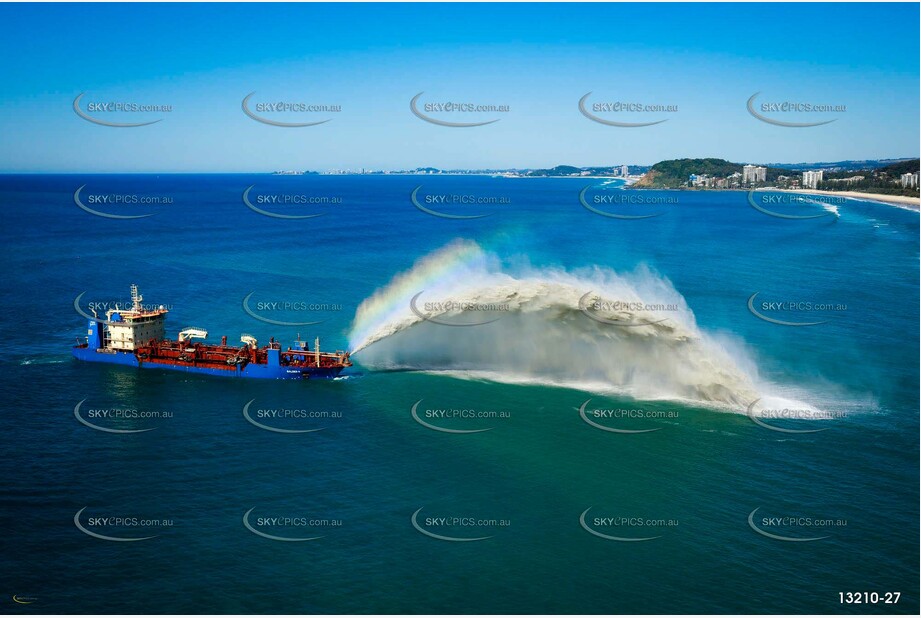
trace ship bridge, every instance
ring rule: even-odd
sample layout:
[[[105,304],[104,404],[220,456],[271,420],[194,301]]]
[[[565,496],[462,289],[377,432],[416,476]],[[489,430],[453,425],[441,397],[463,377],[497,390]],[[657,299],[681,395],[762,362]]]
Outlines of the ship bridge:
[[[139,292],[137,284],[131,284],[131,307],[109,309],[106,313],[106,325],[103,347],[112,350],[132,351],[152,339],[161,340],[165,335],[165,318],[168,311],[163,305],[156,308],[145,307],[143,303],[143,297]]]

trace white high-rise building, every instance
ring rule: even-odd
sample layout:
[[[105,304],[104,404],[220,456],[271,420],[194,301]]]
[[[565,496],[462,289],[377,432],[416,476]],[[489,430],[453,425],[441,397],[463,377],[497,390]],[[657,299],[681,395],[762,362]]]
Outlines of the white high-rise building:
[[[824,173],[821,169],[816,171],[805,171],[803,174],[803,180],[802,185],[806,188],[811,188],[815,189],[819,183],[823,181],[823,175]]]
[[[626,178],[629,174],[628,166],[626,165],[622,165],[621,168],[621,176]]]
[[[901,186],[904,188],[917,188],[919,185],[919,172],[911,173],[902,174],[900,178]]]
[[[750,183],[765,182],[767,169],[766,167],[762,167],[751,165],[745,165],[743,168],[743,183]]]

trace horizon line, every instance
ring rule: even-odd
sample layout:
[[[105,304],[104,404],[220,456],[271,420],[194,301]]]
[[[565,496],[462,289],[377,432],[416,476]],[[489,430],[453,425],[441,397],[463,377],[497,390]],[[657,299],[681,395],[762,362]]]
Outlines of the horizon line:
[[[441,168],[431,165],[421,165],[414,168],[394,169],[369,169],[363,173],[364,166],[331,169],[326,171],[348,169],[350,174],[328,174],[320,170],[290,168],[286,169],[234,171],[192,170],[175,171],[165,170],[112,171],[75,171],[51,170],[47,171],[25,170],[16,171],[0,170],[0,175],[22,175],[31,174],[40,175],[71,174],[92,175],[143,174],[272,174],[282,171],[312,172],[317,175],[353,175],[394,174],[429,168],[447,172],[493,172],[546,170],[564,166],[582,169],[630,166],[639,167],[651,167],[659,162],[690,159],[718,159],[722,157],[682,157],[674,159],[663,159],[654,163],[625,163],[602,165],[574,165],[562,163],[545,167],[501,167],[479,168]],[[776,162],[757,163],[761,165],[826,165],[835,163],[881,161],[908,161],[921,158],[919,155],[904,157],[891,157],[856,159],[842,159],[838,161],[790,162]],[[752,162],[738,162],[727,159],[722,159],[731,163],[744,164],[755,164]]]

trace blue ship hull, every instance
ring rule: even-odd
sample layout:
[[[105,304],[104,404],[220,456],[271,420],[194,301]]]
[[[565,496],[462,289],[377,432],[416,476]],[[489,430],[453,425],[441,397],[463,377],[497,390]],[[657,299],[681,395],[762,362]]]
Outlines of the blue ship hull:
[[[82,361],[106,363],[145,369],[160,369],[224,377],[264,379],[333,379],[342,371],[342,367],[290,367],[279,364],[260,364],[250,363],[243,366],[238,366],[231,370],[197,366],[190,364],[179,364],[139,361],[132,352],[102,352],[86,347],[73,347],[73,356]]]

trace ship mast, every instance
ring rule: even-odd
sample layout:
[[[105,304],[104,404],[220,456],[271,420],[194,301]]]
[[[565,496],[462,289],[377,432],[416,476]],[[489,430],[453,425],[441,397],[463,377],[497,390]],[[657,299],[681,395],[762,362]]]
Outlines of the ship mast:
[[[141,303],[143,300],[143,296],[139,292],[137,284],[131,284],[130,289],[131,290],[132,308],[133,311],[137,312],[141,311]]]

